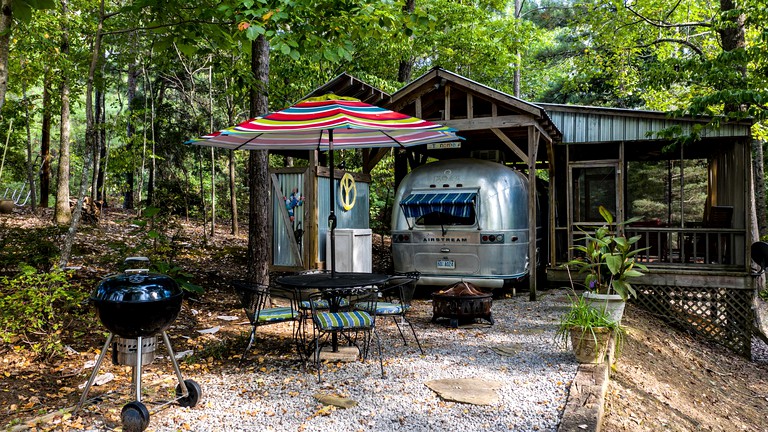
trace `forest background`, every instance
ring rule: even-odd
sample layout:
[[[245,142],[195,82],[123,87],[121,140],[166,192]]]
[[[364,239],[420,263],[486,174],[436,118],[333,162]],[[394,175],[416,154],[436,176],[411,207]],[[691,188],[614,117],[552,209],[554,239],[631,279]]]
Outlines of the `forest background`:
[[[756,184],[764,186],[764,153],[768,91],[768,7],[764,1],[632,0],[511,0],[238,0],[179,2],[172,0],[0,0],[0,135],[3,139],[0,191],[24,193],[26,204],[41,215],[40,207],[52,207],[60,241],[2,254],[0,265],[6,288],[23,286],[20,280],[34,271],[40,281],[67,267],[84,200],[134,211],[138,219],[154,222],[179,217],[200,219],[207,237],[222,230],[238,234],[238,203],[247,208],[249,245],[267,244],[268,167],[303,163],[264,152],[235,152],[186,146],[184,141],[294,103],[343,71],[390,93],[436,65],[531,102],[564,103],[666,111],[673,115],[711,115],[714,122],[753,118]],[[391,155],[375,167],[371,192],[371,228],[386,234],[394,192]],[[268,248],[248,247],[247,277],[263,282],[268,280]],[[758,213],[761,235],[766,235],[764,188],[758,187]],[[347,169],[360,168],[359,154],[348,150],[342,156]],[[28,343],[48,356],[55,352],[55,344]],[[638,201],[639,211],[652,212],[655,203]],[[166,259],[164,272],[184,273]],[[165,234],[149,226],[147,235],[156,240]],[[15,337],[7,325],[0,333],[7,342]],[[7,311],[5,320],[19,315],[18,306]],[[31,265],[19,273],[19,261]],[[80,198],[78,206],[71,206],[71,198]],[[12,238],[7,235],[0,245],[8,245]],[[640,178],[662,179],[652,174]]]

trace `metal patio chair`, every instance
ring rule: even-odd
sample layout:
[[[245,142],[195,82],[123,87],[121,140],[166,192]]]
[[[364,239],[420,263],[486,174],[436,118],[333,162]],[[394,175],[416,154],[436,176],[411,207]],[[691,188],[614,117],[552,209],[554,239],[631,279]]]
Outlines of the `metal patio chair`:
[[[339,308],[339,304],[352,298],[356,301],[371,304],[376,301],[378,291],[373,287],[361,287],[359,288],[341,288],[327,289],[310,295],[309,301],[314,331],[314,353],[313,357],[317,370],[319,383],[321,379],[321,351],[323,347],[330,346],[332,351],[336,351],[342,342],[350,346],[356,346],[360,352],[359,356],[365,361],[368,356],[372,340],[375,336],[377,345],[382,378],[384,374],[380,340],[375,331],[375,316],[363,310]],[[318,306],[328,304],[327,310]]]
[[[411,307],[411,303],[415,290],[415,285],[421,274],[417,272],[409,272],[396,275],[389,279],[379,291],[379,298],[372,302],[356,302],[354,306],[356,309],[365,311],[377,317],[390,317],[392,318],[405,345],[409,344],[400,326],[407,324],[410,328],[419,349],[422,355],[425,354],[423,350],[414,327],[408,318],[407,314]]]
[[[240,300],[241,304],[252,327],[248,343],[241,357],[240,364],[246,359],[246,354],[253,344],[257,328],[261,326],[276,324],[287,322],[293,322],[294,341],[298,341],[298,328],[297,323],[300,317],[300,313],[294,306],[294,297],[286,290],[271,290],[268,286],[249,282],[242,280],[234,280],[232,285]],[[273,307],[267,302],[271,302],[272,298],[282,298],[288,301],[290,306]]]

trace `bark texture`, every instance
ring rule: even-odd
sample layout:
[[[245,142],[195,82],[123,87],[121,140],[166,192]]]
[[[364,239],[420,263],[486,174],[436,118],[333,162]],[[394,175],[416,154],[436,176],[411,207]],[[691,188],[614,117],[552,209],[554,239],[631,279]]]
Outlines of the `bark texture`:
[[[247,266],[247,276],[251,281],[268,285],[269,281],[269,264],[270,254],[268,226],[269,196],[268,151],[264,150],[249,151],[249,164],[248,168],[249,176],[249,240]],[[269,42],[262,35],[252,42],[252,49],[251,70],[254,76],[255,84],[250,93],[250,117],[255,117],[268,111]]]

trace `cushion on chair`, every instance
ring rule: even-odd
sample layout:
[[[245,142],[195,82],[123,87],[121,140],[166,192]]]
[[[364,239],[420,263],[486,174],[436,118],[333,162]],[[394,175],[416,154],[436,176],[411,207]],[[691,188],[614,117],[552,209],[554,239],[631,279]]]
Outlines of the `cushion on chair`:
[[[398,315],[409,309],[409,305],[404,305],[399,303],[383,302],[367,303],[369,302],[361,302],[354,305],[356,309],[374,313],[377,315]]]
[[[262,309],[259,314],[259,321],[261,322],[282,321],[294,319],[298,317],[299,313],[291,307],[278,307],[276,308]]]
[[[322,312],[315,314],[314,319],[317,326],[322,330],[362,328],[371,327],[373,322],[373,320],[370,314],[364,311],[346,311],[342,312]]]
[[[316,299],[314,301],[315,309],[329,309],[329,301],[325,299]],[[304,310],[307,310],[311,309],[311,305],[310,300],[301,301],[299,307]],[[339,307],[346,307],[350,305],[348,299],[342,298],[339,303]]]

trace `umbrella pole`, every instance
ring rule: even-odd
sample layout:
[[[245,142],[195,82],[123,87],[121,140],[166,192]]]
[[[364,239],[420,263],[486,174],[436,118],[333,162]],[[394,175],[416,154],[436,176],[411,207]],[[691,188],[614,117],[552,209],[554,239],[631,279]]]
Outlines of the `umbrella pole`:
[[[336,270],[335,265],[335,229],[336,225],[335,204],[334,172],[334,162],[333,139],[333,129],[329,129],[329,166],[330,170],[329,183],[330,211],[328,221],[330,232],[330,248],[331,250],[330,255],[331,277],[335,277]]]

